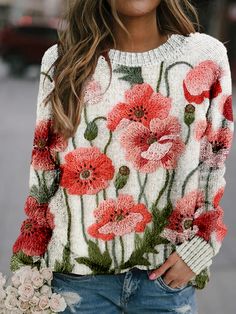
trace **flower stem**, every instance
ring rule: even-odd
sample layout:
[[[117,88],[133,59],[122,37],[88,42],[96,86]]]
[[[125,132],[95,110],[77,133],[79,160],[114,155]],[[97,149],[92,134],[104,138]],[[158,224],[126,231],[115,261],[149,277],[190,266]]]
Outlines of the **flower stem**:
[[[187,137],[185,141],[185,145],[187,145],[188,142],[190,137],[190,125],[188,125],[188,130]]]
[[[208,211],[208,207],[209,203],[208,199],[209,185],[210,177],[213,170],[213,167],[210,167],[209,172],[207,178],[206,188],[205,191],[205,197],[206,211]]]
[[[156,89],[156,92],[159,92],[159,90],[161,82],[163,70],[164,61],[162,61],[160,67],[160,69],[158,81]]]
[[[37,177],[39,187],[41,184],[41,182],[40,177],[38,171],[34,169],[35,173]]]
[[[160,191],[158,196],[154,203],[155,208],[156,207],[161,197],[166,189],[167,185],[168,185],[169,177],[169,172],[166,168],[166,174],[165,183],[163,187]]]
[[[81,194],[80,198],[81,202],[81,218],[82,230],[84,239],[87,244],[88,242],[88,240],[85,232],[84,217],[84,206],[83,197]]]
[[[180,61],[176,62],[167,67],[165,71],[165,79],[167,91],[167,96],[168,98],[170,94],[170,90],[168,76],[170,69],[177,65],[182,64],[184,64],[190,67],[191,68],[193,68],[193,66],[187,62],[183,61]]]
[[[182,197],[183,197],[185,193],[185,189],[188,182],[191,177],[199,167],[202,163],[201,160],[198,165],[189,173],[184,181],[183,185],[182,186]]]
[[[63,190],[65,198],[67,211],[68,218],[68,222],[67,237],[68,246],[70,247],[70,240],[71,224],[71,211],[69,206],[68,197],[67,192],[66,194],[66,189],[64,188]]]
[[[174,169],[171,175],[170,184],[168,189],[167,198],[167,202],[170,203],[171,203],[170,196],[171,191],[175,175],[175,171]]]
[[[140,192],[138,198],[138,204],[141,200],[142,195],[143,195],[145,202],[145,203],[148,208],[148,203],[147,198],[144,192],[148,177],[148,176],[147,172],[145,175],[145,179],[143,185],[142,185],[140,176],[140,172],[138,171],[137,170],[137,175],[140,188]]]

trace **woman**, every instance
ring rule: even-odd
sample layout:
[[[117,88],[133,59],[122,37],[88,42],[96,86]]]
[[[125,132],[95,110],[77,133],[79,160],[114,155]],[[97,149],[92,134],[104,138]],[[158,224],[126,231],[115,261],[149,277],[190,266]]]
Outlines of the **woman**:
[[[197,18],[196,11],[189,1],[161,0],[130,1],[112,0],[75,0],[68,9],[65,28],[60,34],[60,41],[45,52],[42,60],[35,133],[30,172],[30,192],[25,204],[25,212],[28,217],[22,224],[21,232],[13,247],[14,269],[17,259],[39,267],[50,266],[54,273],[52,288],[64,296],[68,305],[64,313],[197,313],[196,289],[203,289],[208,281],[213,258],[218,252],[228,229],[223,221],[223,211],[219,203],[224,193],[225,181],[225,160],[232,144],[233,124],[231,78],[227,52],[224,44],[212,36],[196,31],[186,12]]]

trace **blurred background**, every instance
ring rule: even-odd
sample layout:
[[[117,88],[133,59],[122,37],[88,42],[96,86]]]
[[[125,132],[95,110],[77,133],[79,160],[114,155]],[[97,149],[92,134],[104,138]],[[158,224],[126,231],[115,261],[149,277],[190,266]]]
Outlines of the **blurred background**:
[[[62,11],[66,9],[68,1],[64,0],[0,0],[0,115],[1,119],[0,128],[1,157],[0,168],[1,173],[0,190],[0,271],[9,276],[9,260],[12,253],[11,248],[19,232],[20,225],[25,217],[23,209],[28,192],[29,168],[35,122],[37,92],[38,92],[40,62],[44,51],[58,40],[57,34],[58,20]],[[236,145],[233,145],[231,153],[227,160],[226,181],[227,187],[221,204],[225,211],[224,220],[228,227],[228,234],[219,253],[216,257],[211,267],[211,279],[204,291],[197,291],[199,314],[236,314],[236,252],[234,240],[236,236],[235,221],[235,202],[236,170],[234,162],[236,155]],[[192,2],[198,8],[201,26],[201,31],[209,34],[224,42],[228,50],[233,83],[233,96],[235,116],[236,116],[236,19],[236,0],[197,0]]]

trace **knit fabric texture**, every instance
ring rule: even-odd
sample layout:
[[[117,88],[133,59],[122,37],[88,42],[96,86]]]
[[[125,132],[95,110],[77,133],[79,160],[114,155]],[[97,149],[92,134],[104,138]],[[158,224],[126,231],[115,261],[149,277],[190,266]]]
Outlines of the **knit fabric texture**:
[[[54,86],[52,65],[58,55],[57,44],[50,47],[45,53],[42,59],[37,105],[36,121],[30,166],[29,189],[24,208],[26,216],[14,245],[10,265],[13,271],[24,265],[34,265],[38,267],[50,266],[53,271],[85,275],[92,274],[115,274],[122,273],[135,266],[141,269],[149,270],[158,268],[175,250],[196,275],[189,282],[198,289],[204,288],[210,277],[210,267],[214,257],[219,251],[227,231],[220,202],[225,190],[225,162],[232,144],[234,125],[233,119],[231,75],[226,46],[220,41],[209,34],[195,32],[188,35],[173,34],[159,47],[143,52],[132,52],[110,49],[107,55],[100,55],[94,73],[84,84],[84,104],[80,122],[75,135],[67,140],[52,131],[53,117],[50,101],[45,107],[44,100]],[[113,74],[109,86],[110,72],[107,60],[109,56]]]

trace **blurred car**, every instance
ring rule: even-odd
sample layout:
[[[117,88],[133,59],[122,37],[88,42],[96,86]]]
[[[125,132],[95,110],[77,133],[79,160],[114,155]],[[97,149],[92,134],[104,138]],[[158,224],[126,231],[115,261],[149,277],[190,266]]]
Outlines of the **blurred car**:
[[[4,62],[6,62],[9,68],[10,73],[16,75],[23,75],[26,71],[28,66],[40,64],[43,54],[51,45],[55,44],[58,40],[58,36],[57,29],[49,25],[35,25],[31,24],[27,25],[7,24],[0,32],[0,56]]]

